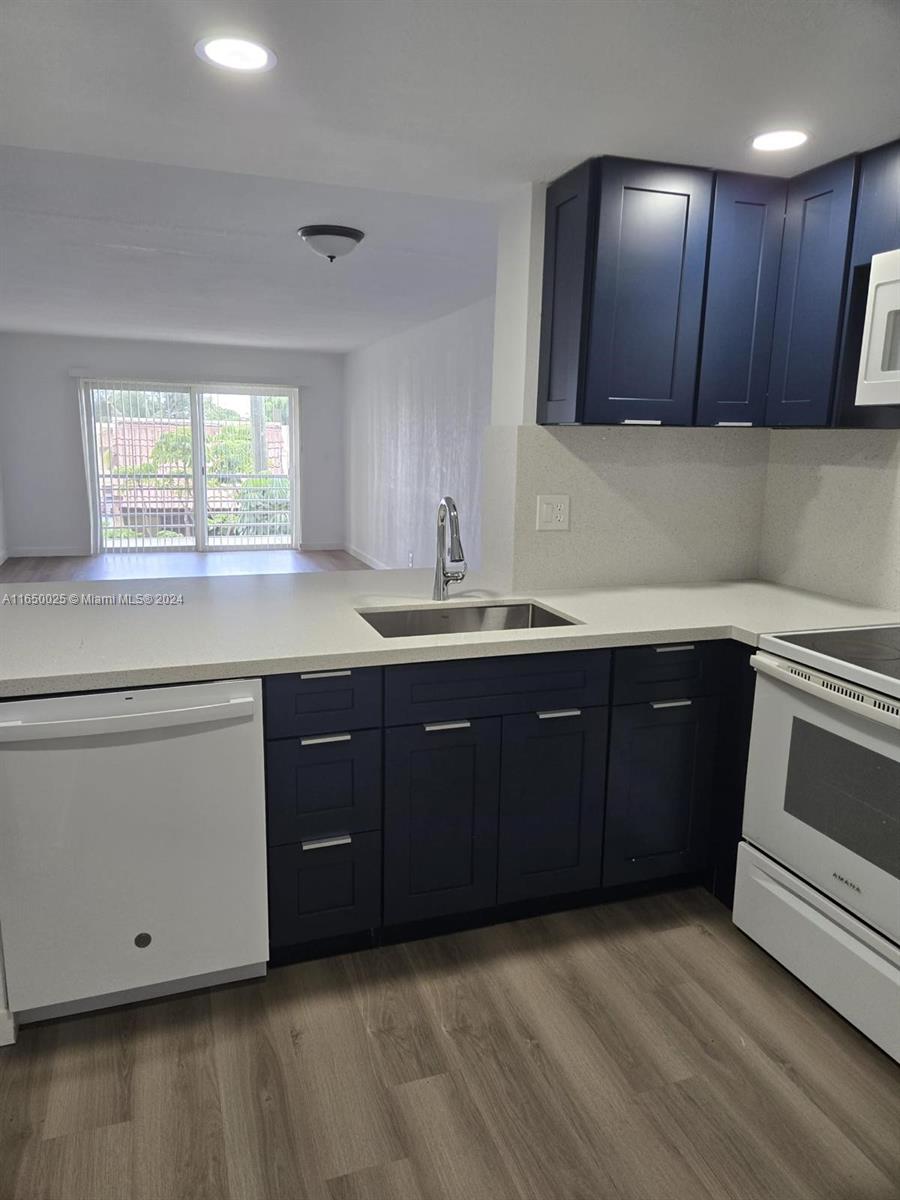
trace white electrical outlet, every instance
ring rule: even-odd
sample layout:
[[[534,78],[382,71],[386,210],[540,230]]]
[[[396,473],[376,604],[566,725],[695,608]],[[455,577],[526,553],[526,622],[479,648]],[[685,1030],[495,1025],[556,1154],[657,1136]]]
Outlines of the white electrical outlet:
[[[537,506],[536,531],[564,531],[569,529],[569,495],[537,495]]]

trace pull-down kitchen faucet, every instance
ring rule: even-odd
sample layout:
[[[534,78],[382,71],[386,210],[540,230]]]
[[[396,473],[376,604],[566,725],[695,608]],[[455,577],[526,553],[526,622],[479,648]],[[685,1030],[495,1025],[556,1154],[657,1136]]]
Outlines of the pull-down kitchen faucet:
[[[459,518],[456,503],[452,497],[446,496],[440,500],[437,512],[437,529],[436,560],[433,593],[433,600],[446,600],[448,596],[448,582],[459,583],[465,578],[467,569],[459,532]],[[460,564],[455,571],[448,568],[446,536],[446,530],[448,523],[450,536],[449,555],[449,563]]]

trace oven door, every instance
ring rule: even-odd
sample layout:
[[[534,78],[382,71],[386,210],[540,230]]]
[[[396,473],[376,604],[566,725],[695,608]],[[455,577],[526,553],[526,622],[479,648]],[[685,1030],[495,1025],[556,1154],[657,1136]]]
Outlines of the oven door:
[[[900,941],[900,704],[761,652],[752,659],[758,674],[755,697],[743,827],[744,838],[895,941]]]

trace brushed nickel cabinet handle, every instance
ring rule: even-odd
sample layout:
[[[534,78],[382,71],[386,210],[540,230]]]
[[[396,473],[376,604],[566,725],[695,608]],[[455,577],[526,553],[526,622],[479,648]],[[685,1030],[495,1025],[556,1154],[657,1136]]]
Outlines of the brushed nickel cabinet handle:
[[[470,728],[472,723],[468,720],[446,722],[425,724],[423,729],[427,732],[436,732],[453,730]]]
[[[318,839],[307,840],[301,842],[301,847],[304,852],[309,851],[352,844],[352,839],[351,835],[347,834],[338,836]]]
[[[300,743],[301,747],[352,741],[350,733],[342,733],[340,734],[328,735],[304,737],[300,739]]]
[[[663,709],[690,706],[693,704],[691,699],[676,700],[659,702],[651,702],[652,709]]]
[[[581,709],[565,709],[563,710],[541,711],[536,712],[537,717],[542,720],[551,719],[577,717],[581,716]]]

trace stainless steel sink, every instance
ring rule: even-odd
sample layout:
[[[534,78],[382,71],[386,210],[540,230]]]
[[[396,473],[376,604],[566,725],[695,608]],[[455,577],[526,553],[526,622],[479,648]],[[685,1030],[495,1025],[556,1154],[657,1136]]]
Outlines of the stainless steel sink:
[[[358,614],[382,636],[387,638],[526,629],[575,625],[575,621],[532,603],[462,605],[402,610],[362,611]]]

